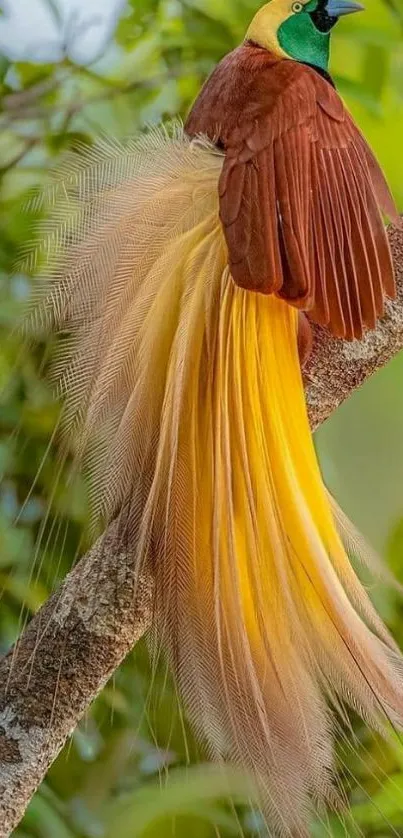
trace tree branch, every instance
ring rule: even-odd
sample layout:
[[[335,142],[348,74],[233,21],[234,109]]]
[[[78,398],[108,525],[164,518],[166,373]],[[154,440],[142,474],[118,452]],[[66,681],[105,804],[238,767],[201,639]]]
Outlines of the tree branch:
[[[64,583],[32,620],[14,648],[0,664],[0,838],[6,838],[18,824],[28,803],[52,762],[94,698],[127,654],[151,625],[153,580],[150,571],[137,572],[132,555],[118,534],[118,527],[114,523],[67,577]],[[361,342],[348,343],[330,338],[325,330],[316,329],[314,351],[305,374],[307,400],[311,424],[313,429],[326,419],[362,382],[403,348],[403,229],[390,229],[390,239],[397,273],[398,295],[396,302],[388,303],[385,319]]]
[[[383,366],[403,348],[403,226],[389,228],[389,236],[397,278],[397,296],[395,301],[386,303],[386,315],[378,325],[376,330],[368,333],[362,341],[345,342],[330,337],[326,331],[318,328],[315,332],[314,350],[305,372],[306,384],[306,395],[311,425],[314,430],[334,412],[340,404],[372,374]]]
[[[48,601],[30,623],[15,646],[0,664],[0,837],[6,838],[19,823],[30,800],[48,769],[90,704],[125,657],[150,626],[152,607],[152,577],[145,571],[138,577],[132,556],[123,546],[118,536],[118,526],[113,524],[69,574],[60,588]]]

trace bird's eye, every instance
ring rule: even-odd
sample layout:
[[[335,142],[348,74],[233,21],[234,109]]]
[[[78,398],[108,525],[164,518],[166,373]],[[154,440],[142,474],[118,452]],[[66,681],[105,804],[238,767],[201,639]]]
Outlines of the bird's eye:
[[[294,2],[292,5],[292,9],[293,13],[301,13],[304,7],[302,3],[300,2]]]

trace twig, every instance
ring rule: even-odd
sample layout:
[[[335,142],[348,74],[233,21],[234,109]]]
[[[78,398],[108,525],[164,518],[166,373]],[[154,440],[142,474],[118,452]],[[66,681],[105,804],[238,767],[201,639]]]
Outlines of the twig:
[[[4,111],[17,112],[35,104],[43,97],[56,90],[63,79],[51,77],[53,78],[40,79],[40,81],[23,90],[10,93],[4,96],[2,102],[2,108]]]
[[[169,80],[178,78],[180,74],[173,71],[152,78],[121,84],[111,84],[99,94],[86,98],[79,99],[73,106],[68,106],[71,116],[76,115],[89,106],[103,103],[120,96],[139,91],[153,91]],[[0,121],[0,130],[6,130],[14,123],[49,118],[49,110],[45,105],[41,106],[33,96],[23,104],[19,105],[15,97],[28,93],[29,91],[11,94],[3,100],[4,109],[3,117]],[[52,115],[65,111],[65,104],[54,104],[52,108]],[[105,79],[99,78],[99,83],[103,83]],[[183,72],[183,65],[180,70]]]
[[[118,665],[151,624],[153,580],[150,572],[137,573],[132,556],[118,537],[118,527],[114,524],[68,576],[58,592],[48,601],[25,630],[16,646],[0,665],[0,838],[6,838],[18,824],[33,794],[72,731]],[[324,330],[316,329],[314,353],[306,374],[306,392],[312,428],[316,428],[369,376],[403,348],[403,230],[391,229],[390,236],[398,282],[398,299],[393,303],[388,303],[386,316],[375,332],[369,333],[363,342],[350,344],[330,338]]]
[[[36,137],[29,137],[25,142],[25,143],[21,149],[11,160],[7,161],[4,165],[0,166],[0,175],[4,176],[7,172],[17,166],[35,146],[40,140]]]

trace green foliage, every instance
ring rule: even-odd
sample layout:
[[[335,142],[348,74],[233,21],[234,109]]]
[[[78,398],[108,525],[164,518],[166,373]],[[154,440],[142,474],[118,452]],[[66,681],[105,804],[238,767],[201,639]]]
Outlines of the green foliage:
[[[27,348],[11,329],[29,289],[29,278],[12,270],[19,249],[32,235],[22,208],[33,186],[42,183],[61,154],[78,141],[89,143],[100,130],[122,137],[144,126],[179,114],[184,116],[205,77],[222,55],[238,44],[258,4],[253,0],[131,0],[117,25],[114,48],[95,66],[79,66],[66,57],[61,63],[41,65],[0,59],[0,326],[3,336],[0,348],[0,586],[1,590],[0,643],[3,651],[11,644],[24,620],[40,606],[89,540],[87,499],[83,482],[76,476],[70,459],[62,464],[52,437],[59,409],[42,377],[50,348]],[[16,838],[105,838],[189,836],[193,838],[259,834],[260,816],[247,808],[251,793],[235,773],[224,775],[205,763],[184,723],[173,689],[162,673],[154,674],[151,705],[149,701],[151,675],[146,650],[140,646],[105,690],[50,771],[16,834]],[[403,444],[402,440],[403,398],[401,357],[356,395],[318,434],[318,444],[328,482],[345,508],[380,549],[385,549],[394,570],[403,582]],[[341,90],[384,166],[399,204],[403,208],[401,149],[403,133],[403,15],[399,0],[368,0],[368,14],[341,22],[334,37],[332,69]],[[352,801],[352,817],[346,822],[326,815],[312,826],[312,836],[370,836],[403,835],[403,744],[395,738],[386,747],[357,723],[355,749],[341,744],[342,779]],[[399,642],[403,646],[403,607],[399,595],[376,587],[373,595]]]

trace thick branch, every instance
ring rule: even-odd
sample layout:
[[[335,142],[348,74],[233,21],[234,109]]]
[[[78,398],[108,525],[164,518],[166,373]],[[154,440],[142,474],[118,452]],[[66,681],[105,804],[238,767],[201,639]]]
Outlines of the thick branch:
[[[31,798],[46,772],[92,701],[124,658],[149,627],[152,613],[152,578],[145,570],[140,577],[136,575],[133,558],[122,546],[118,538],[116,525],[112,525],[109,530],[80,561],[57,592],[53,595],[30,623],[15,647],[0,664],[0,837],[6,838],[18,824]]]
[[[126,655],[151,624],[153,580],[150,573],[136,574],[133,558],[118,538],[118,527],[114,524],[68,576],[58,592],[49,600],[28,626],[16,646],[0,665],[0,838],[6,838],[18,824],[30,799],[66,740],[94,698]],[[330,338],[324,330],[316,329],[315,350],[306,373],[306,389],[311,425],[315,429],[370,375],[382,366],[403,347],[403,230],[391,230],[390,235],[398,281],[398,297],[395,303],[388,303],[386,316],[375,332],[371,333],[361,342],[347,343]]]
[[[369,332],[363,341],[346,342],[331,338],[324,329],[316,329],[314,350],[306,372],[306,394],[312,429],[316,428],[335,411],[338,406],[373,373],[382,367],[403,348],[403,228],[390,228],[389,235],[397,277],[397,297],[395,301],[386,303],[386,316],[378,325],[376,331]]]

